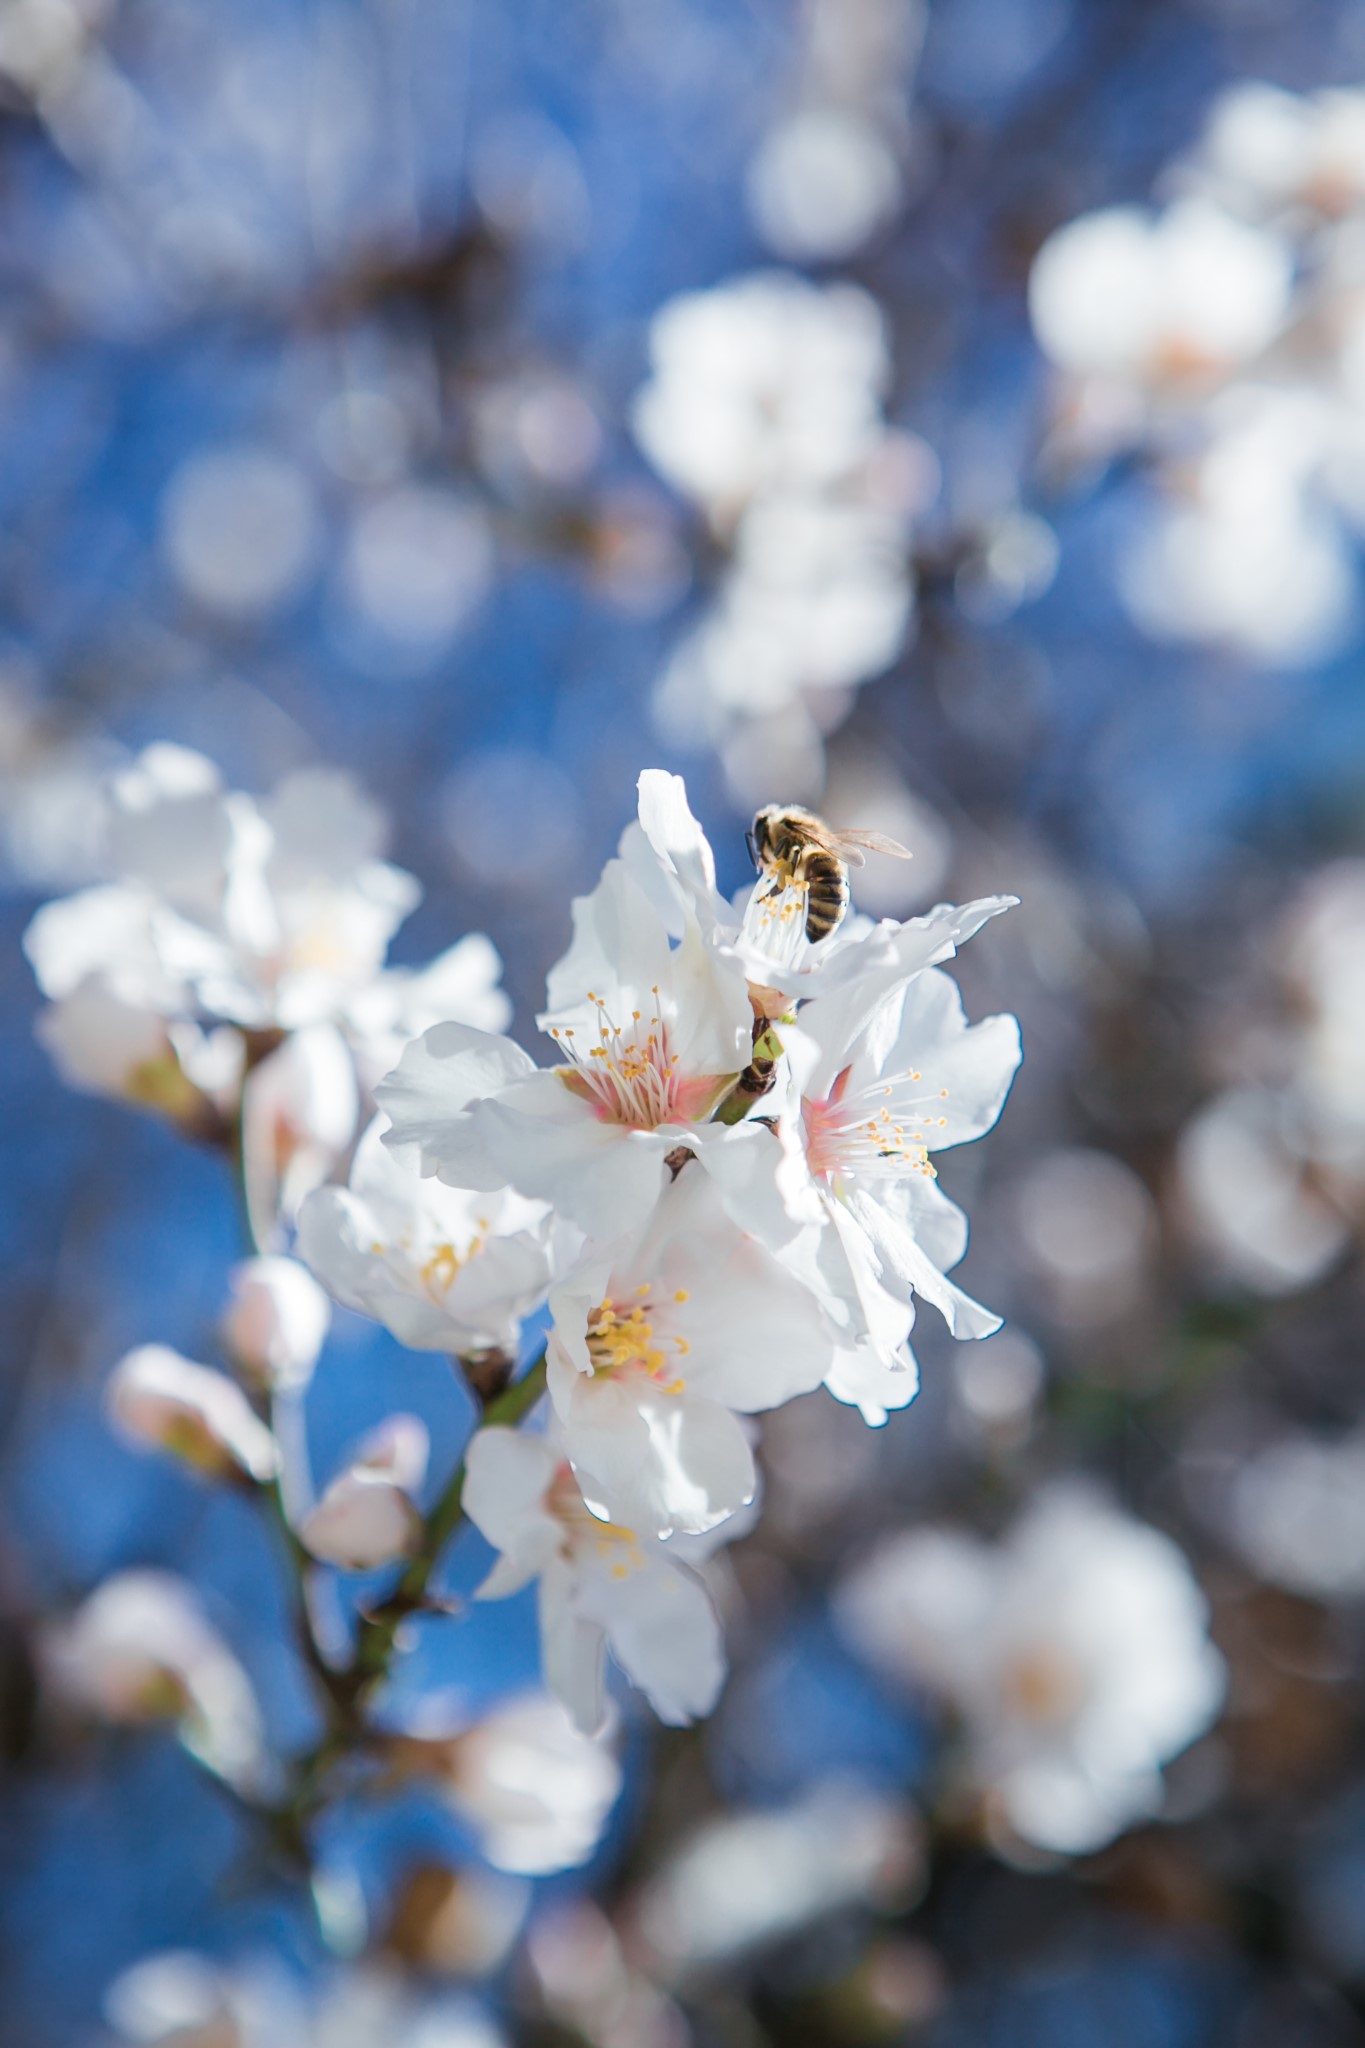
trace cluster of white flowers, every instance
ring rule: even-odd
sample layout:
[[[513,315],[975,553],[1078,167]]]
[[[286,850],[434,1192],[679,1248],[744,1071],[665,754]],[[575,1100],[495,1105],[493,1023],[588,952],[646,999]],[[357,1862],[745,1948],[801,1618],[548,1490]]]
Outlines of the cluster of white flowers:
[[[302,1214],[301,1250],[331,1287],[414,1341],[464,1350],[500,1343],[536,1298],[549,1297],[547,1377],[552,1415],[544,1437],[485,1427],[469,1445],[463,1507],[502,1555],[481,1592],[498,1598],[538,1578],[546,1677],[585,1729],[602,1722],[604,1642],[665,1720],[683,1721],[710,1708],[724,1672],[717,1620],[677,1541],[718,1531],[756,1491],[750,1417],[823,1384],[877,1421],[912,1397],[917,1381],[907,1342],[920,1296],[938,1307],[959,1336],[987,1335],[998,1322],[945,1277],[966,1248],[966,1219],[937,1187],[931,1154],[978,1136],[995,1122],[1019,1058],[1017,1025],[1004,1016],[970,1027],[941,961],[1011,899],[994,898],[902,923],[854,921],[814,944],[805,935],[805,881],[765,872],[736,909],[716,892],[713,857],[675,776],[642,775],[639,814],[592,894],[575,902],[573,944],[551,972],[542,1024],[559,1057],[541,1069],[513,1041],[452,1022],[428,1030],[375,1092],[388,1127],[361,1147],[350,1190],[316,1193]],[[754,1092],[755,1048],[773,1088]]]
[[[159,743],[111,778],[104,797],[103,839],[108,881],[43,907],[29,925],[24,945],[49,1007],[39,1020],[39,1034],[71,1085],[155,1107],[199,1135],[227,1134],[240,1122],[243,1164],[256,1235],[264,1240],[336,1166],[353,1144],[364,1091],[391,1065],[405,1040],[438,1019],[456,1017],[494,1029],[509,1016],[496,953],[486,937],[470,935],[418,972],[383,968],[390,937],[421,898],[417,880],[382,860],[383,817],[343,773],[312,768],[291,775],[264,801],[225,789],[213,763],[188,749]]]
[[[1357,606],[1356,540],[1365,512],[1365,333],[1359,291],[1365,212],[1365,93],[1339,91],[1301,97],[1264,85],[1244,82],[1217,100],[1197,148],[1167,174],[1170,201],[1160,213],[1118,206],[1073,221],[1050,237],[1036,258],[1029,293],[1037,338],[1063,377],[1053,450],[1066,463],[1140,449],[1156,478],[1157,504],[1120,565],[1121,596],[1138,624],[1155,637],[1230,646],[1257,660],[1293,665],[1332,652],[1354,625]]]
[[[297,1556],[349,1572],[403,1566],[391,1622],[422,1601],[440,1543],[463,1514],[500,1554],[479,1595],[494,1600],[537,1582],[545,1680],[571,1715],[555,1846],[486,1849],[504,1868],[549,1868],[589,1853],[617,1784],[615,1763],[585,1739],[607,1728],[606,1650],[668,1723],[709,1712],[725,1676],[720,1624],[698,1567],[757,1493],[754,1416],[822,1386],[879,1425],[917,1391],[909,1338],[921,1298],[962,1338],[989,1335],[999,1322],[947,1277],[966,1249],[966,1217],[938,1187],[932,1156],[992,1127],[1021,1057],[1016,1021],[1003,1015],[970,1026],[942,962],[1014,898],[993,897],[900,922],[845,915],[813,940],[807,930],[811,886],[800,861],[772,856],[734,906],[717,892],[713,855],[677,777],[653,770],[640,777],[639,810],[593,892],[574,903],[572,943],[547,980],[548,1067],[481,1023],[502,1004],[485,976],[463,973],[460,947],[421,977],[383,970],[383,946],[414,885],[377,859],[374,815],[335,777],[298,777],[266,805],[227,795],[199,757],[156,748],[114,785],[110,834],[118,881],[40,911],[27,944],[52,1005],[39,1026],[67,1069],[92,1079],[81,1007],[136,1015],[146,1032],[146,1057],[97,1081],[182,1114],[202,1100],[240,1129],[249,1172],[253,1083],[276,1070],[271,1143],[297,1128],[301,1069],[280,1062],[323,1035],[348,1076],[347,1120],[380,1050],[408,1038],[353,1155],[347,1185],[318,1185],[353,1139],[340,1122],[300,1187],[275,1172],[254,1235],[274,1247],[231,1274],[219,1369],[143,1343],[117,1365],[105,1390],[109,1419],[126,1439],[173,1452],[206,1478],[273,1495]],[[180,1592],[143,1576],[104,1587],[54,1639],[53,1682],[74,1703],[113,1719],[168,1717],[221,1775],[236,1780],[260,1746],[249,1685]],[[420,1502],[431,1445],[416,1417],[391,1414],[314,1497],[297,1457],[299,1410],[329,1331],[330,1304],[335,1299],[382,1322],[408,1347],[458,1358],[484,1410],[459,1470],[425,1517]],[[494,1783],[485,1724],[391,1734],[391,1762],[464,1782]],[[338,1674],[314,1642],[314,1669],[347,1713],[372,1674],[363,1661]],[[549,1307],[545,1355],[518,1381],[525,1321]],[[226,1079],[211,1097],[197,1062],[211,1045]],[[372,1614],[360,1620],[359,1658],[385,1635]],[[445,988],[464,1017],[423,1015]],[[549,1394],[543,1427],[513,1428]],[[554,1776],[541,1730],[535,1773]]]
[[[735,791],[748,798],[778,779],[795,794],[819,787],[823,733],[843,719],[851,689],[888,668],[906,641],[914,611],[910,526],[937,491],[937,464],[923,443],[887,427],[882,408],[891,369],[884,322],[875,301],[853,284],[815,286],[793,273],[771,270],[672,300],[657,314],[651,329],[652,376],[636,399],[634,422],[639,445],[662,476],[703,510],[714,538],[727,551],[719,586],[699,626],[676,652],[658,687],[656,707],[664,730],[685,741],[719,747]]]

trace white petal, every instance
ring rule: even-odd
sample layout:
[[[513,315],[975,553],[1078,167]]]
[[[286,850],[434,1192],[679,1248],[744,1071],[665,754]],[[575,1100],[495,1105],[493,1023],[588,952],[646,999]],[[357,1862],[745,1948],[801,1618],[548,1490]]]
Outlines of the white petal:
[[[588,1736],[599,1734],[607,1721],[604,1669],[606,1641],[602,1625],[577,1612],[567,1583],[548,1571],[541,1579],[538,1598],[543,1676],[548,1687],[563,1703],[578,1730]]]
[[[406,1050],[396,1070],[375,1089],[376,1100],[391,1122],[385,1141],[395,1146],[415,1145],[420,1151],[423,1174],[435,1174],[452,1186],[495,1188],[505,1179],[481,1157],[468,1129],[467,1107],[534,1072],[534,1062],[510,1040],[450,1021],[432,1028]]]
[[[573,1224],[599,1238],[612,1238],[636,1227],[653,1206],[666,1180],[665,1153],[677,1140],[668,1127],[647,1132],[600,1120],[591,1105],[571,1090],[555,1072],[535,1073],[471,1110],[470,1121],[480,1156],[497,1169],[499,1186],[505,1182],[526,1195],[546,1200]]]
[[[559,1462],[559,1454],[543,1437],[495,1426],[476,1431],[465,1455],[466,1474],[462,1498],[466,1515],[487,1541],[503,1554],[478,1591],[478,1598],[505,1598],[541,1572],[562,1546],[562,1531],[544,1503]]]
[[[983,1307],[939,1272],[922,1246],[918,1244],[904,1224],[884,1206],[855,1192],[847,1204],[869,1237],[888,1275],[894,1275],[940,1311],[954,1337],[979,1338],[991,1335],[1002,1326],[1002,1319]]]
[[[756,1482],[750,1447],[734,1415],[714,1401],[659,1392],[643,1381],[615,1381],[604,1376],[591,1377],[556,1368],[552,1358],[549,1387],[562,1425],[565,1448],[592,1507],[620,1526],[665,1535],[675,1528],[695,1533],[715,1526],[751,1498]]]
[[[902,1352],[899,1364],[888,1364],[873,1348],[865,1346],[855,1351],[840,1351],[824,1383],[830,1392],[840,1402],[858,1407],[865,1421],[872,1427],[882,1427],[888,1419],[888,1411],[904,1409],[915,1397],[919,1388],[918,1368],[911,1354]]]
[[[725,1676],[724,1644],[719,1621],[702,1581],[686,1569],[658,1556],[644,1569],[617,1578],[596,1574],[580,1593],[580,1610],[592,1615],[605,1628],[611,1652],[632,1683],[644,1693],[661,1720],[670,1725],[683,1725],[712,1711]]]

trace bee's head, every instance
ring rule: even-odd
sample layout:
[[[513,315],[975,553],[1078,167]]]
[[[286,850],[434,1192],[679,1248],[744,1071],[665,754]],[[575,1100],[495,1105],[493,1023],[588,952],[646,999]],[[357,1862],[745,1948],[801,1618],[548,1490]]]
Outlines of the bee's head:
[[[780,815],[780,805],[768,805],[756,813],[751,830],[747,837],[754,863],[757,867],[771,850],[770,824]]]

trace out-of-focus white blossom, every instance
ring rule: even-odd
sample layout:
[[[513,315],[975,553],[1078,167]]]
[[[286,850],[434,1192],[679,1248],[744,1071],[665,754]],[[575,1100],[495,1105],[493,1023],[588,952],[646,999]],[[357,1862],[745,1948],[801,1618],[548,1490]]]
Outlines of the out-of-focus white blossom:
[[[429,1452],[428,1432],[417,1416],[394,1414],[368,1436],[348,1465],[331,1483],[299,1525],[299,1538],[315,1557],[349,1571],[370,1570],[412,1555],[420,1541],[423,1522],[413,1499],[425,1476]]]
[[[211,611],[235,620],[255,618],[280,606],[297,594],[315,559],[318,537],[318,515],[307,474],[296,464],[267,448],[248,445],[193,454],[173,477],[162,506],[162,546],[173,572],[191,598]]]
[[[127,1970],[107,1989],[104,2013],[120,2039],[157,2048],[251,2048],[258,2037],[253,2023],[264,2018],[251,1980],[225,1974],[200,1955],[190,1950],[168,1950],[149,1956]],[[296,2011],[291,2016],[297,2023],[303,2016]]]
[[[1211,445],[1186,472],[1172,474],[1169,494],[1120,566],[1119,591],[1136,621],[1154,638],[1232,646],[1268,663],[1296,665],[1321,659],[1339,645],[1352,620],[1359,594],[1353,552],[1316,475],[1332,438],[1333,423],[1314,394],[1241,389],[1208,415]]]
[[[228,1026],[206,1033],[191,1021],[168,1021],[131,986],[125,992],[117,978],[93,972],[39,1014],[34,1031],[66,1084],[84,1092],[126,1100],[157,1111],[192,1133],[211,1130],[222,1115],[230,1114],[240,1092],[244,1061],[242,1038]]]
[[[1268,1088],[1247,1086],[1228,1089],[1208,1103],[1182,1131],[1177,1156],[1180,1193],[1198,1241],[1223,1269],[1258,1292],[1271,1296],[1294,1291],[1321,1276],[1340,1258],[1350,1240],[1345,1218],[1312,1186],[1303,1149],[1297,1138],[1290,1101]]]
[[[939,1694],[963,1720],[967,1768],[997,1827],[1043,1849],[1068,1854],[1089,1852],[1162,1805],[1160,1766],[1207,1729],[1222,1703],[1225,1667],[1207,1637],[1207,1603],[1176,1544],[1081,1486],[1057,1484],[1040,1493],[999,1546],[948,1529],[921,1529],[893,1537],[846,1579],[835,1606],[842,1626],[867,1660],[907,1685]]]
[[[1283,1437],[1246,1459],[1232,1483],[1231,1532],[1239,1550],[1259,1576],[1294,1593],[1324,1600],[1355,1600],[1365,1593],[1365,1441],[1359,1433],[1335,1443],[1302,1434]]]
[[[636,398],[634,430],[645,453],[667,479],[702,506],[729,553],[715,602],[669,663],[655,690],[657,723],[673,739],[734,752],[755,723],[781,716],[783,737],[800,732],[801,747],[787,747],[789,774],[809,756],[809,781],[818,788],[821,733],[846,716],[848,691],[889,667],[908,638],[914,611],[912,524],[933,494],[934,457],[913,436],[889,431],[881,410],[891,366],[876,302],[846,283],[819,288],[790,273],[771,271],[673,300],[656,315],[651,331],[652,377]],[[797,118],[787,146],[761,159],[755,173],[765,206],[831,154],[852,174],[841,199],[838,181],[819,173],[823,206],[801,208],[804,230],[813,236],[860,234],[895,189],[896,163],[876,130],[848,110],[828,109]]]
[[[439,1022],[454,1018],[491,1033],[505,1029],[511,1018],[511,1003],[499,984],[503,964],[496,948],[484,934],[472,932],[420,969],[386,968],[350,999],[345,1016],[364,1082],[371,1087],[396,1064],[405,1045]]]
[[[133,1725],[164,1720],[179,1722],[182,1740],[216,1772],[246,1790],[263,1783],[265,1763],[260,1715],[247,1676],[204,1615],[192,1587],[169,1572],[131,1569],[108,1578],[70,1617],[45,1624],[39,1643],[40,1669],[56,1695],[73,1708],[108,1722]]]
[[[856,1782],[826,1781],[790,1807],[768,1812],[734,1812],[708,1821],[681,1844],[633,1902],[632,1922],[665,1982],[685,1983],[721,1970],[763,1948],[792,1938],[809,1924],[858,1905],[890,1906],[903,1900],[920,1873],[922,1854],[916,1819],[904,1805]]]
[[[1054,1311],[1064,1320],[1083,1327],[1120,1320],[1142,1301],[1156,1247],[1156,1206],[1140,1178],[1114,1155],[1093,1148],[1061,1147],[1043,1153],[1024,1175],[1017,1192],[1016,1205],[1020,1235],[1048,1287]]]
[[[764,140],[749,169],[747,188],[750,210],[763,237],[778,256],[791,261],[837,260],[855,252],[891,215],[901,194],[901,174],[894,150],[872,122],[850,110],[820,106],[802,110],[774,128]]]
[[[320,1024],[294,1033],[249,1072],[243,1089],[241,1113],[242,1173],[253,1235],[257,1243],[268,1247],[280,1239],[280,1220],[294,1221],[306,1197],[328,1179],[352,1145],[361,1103],[353,1061],[341,1034],[331,1025]]]
[[[477,506],[451,491],[436,487],[404,484],[363,504],[353,523],[342,566],[341,592],[355,623],[379,637],[389,668],[395,659],[425,668],[463,631],[486,596],[497,561],[487,523]]]
[[[581,1893],[542,1902],[528,1931],[524,1955],[542,2002],[552,2019],[597,2048],[689,2048],[692,2032],[678,2007],[639,1966],[605,1911],[588,1895]]]
[[[416,1159],[383,1144],[383,1119],[371,1123],[358,1148],[347,1188],[320,1188],[304,1204],[299,1221],[298,1251],[341,1302],[379,1320],[409,1347],[469,1357],[492,1349],[515,1353],[520,1322],[544,1297],[552,1272],[548,1210],[505,1189],[475,1193],[420,1176]]]
[[[226,1968],[188,1950],[153,1954],[123,1973],[106,1992],[105,2013],[119,2040],[151,2048],[379,2048],[507,2048],[502,2035],[481,2008],[464,1998],[430,1998],[389,1962],[372,1960],[333,1973],[307,1988],[276,1962],[253,1958]]]
[[[310,1381],[330,1326],[332,1305],[309,1271],[295,1259],[266,1255],[242,1262],[228,1275],[232,1301],[222,1323],[223,1338],[235,1364],[259,1386],[278,1389],[298,1388]]]
[[[1236,220],[1209,203],[1187,199],[1157,217],[1134,207],[1111,208],[1082,217],[1053,232],[1035,259],[1029,286],[1030,309],[1039,344],[1058,366],[1073,374],[1128,382],[1155,393],[1207,388],[1258,356],[1279,332],[1288,314],[1292,277],[1290,253],[1274,235]]]
[[[496,952],[475,934],[421,969],[384,970],[387,943],[421,896],[415,879],[381,859],[384,818],[344,774],[316,768],[291,774],[264,800],[226,790],[214,765],[189,749],[157,744],[111,778],[105,794],[102,838],[107,881],[45,906],[30,923],[23,942],[50,1008],[39,1019],[38,1032],[75,1085],[154,1104],[194,1130],[214,1130],[235,1113],[245,1070],[245,1162],[256,1235],[267,1242],[280,1207],[288,1218],[311,1187],[326,1178],[354,1138],[358,1099],[356,1063],[370,1082],[394,1060],[408,1038],[438,1019],[458,1017],[492,1027],[507,1021]],[[265,1058],[277,1033],[298,1035]]]
[[[706,723],[797,708],[812,692],[830,692],[858,684],[888,669],[904,643],[914,610],[906,523],[892,510],[856,502],[786,495],[760,500],[745,511],[734,532],[732,562],[714,606],[692,636],[677,650],[657,689],[662,717],[685,738],[710,737]]]
[[[1197,148],[1183,168],[1183,182],[1196,191],[1209,194],[1229,208],[1258,218],[1286,219],[1293,225],[1297,216],[1336,218],[1365,202],[1365,92],[1333,89],[1301,96],[1260,81],[1243,80],[1226,89],[1213,103]]]
[[[396,1771],[433,1776],[440,1792],[476,1833],[482,1854],[497,1868],[518,1875],[539,1875],[580,1865],[594,1853],[621,1787],[621,1773],[610,1737],[581,1734],[557,1699],[529,1692],[506,1701],[483,1719],[451,1736],[419,1733],[394,1738],[389,1746]]]
[[[702,1583],[660,1543],[591,1514],[556,1441],[489,1427],[475,1434],[467,1453],[463,1503],[469,1519],[502,1554],[478,1592],[481,1599],[504,1598],[537,1579],[544,1676],[582,1731],[592,1735],[605,1725],[604,1651],[607,1646],[662,1720],[676,1726],[711,1711],[724,1676],[724,1658],[718,1621]]]
[[[873,449],[881,426],[881,397],[890,372],[881,313],[869,295],[846,283],[820,289],[792,273],[769,272],[671,300],[654,318],[650,339],[652,376],[635,400],[635,433],[648,458],[667,479],[723,520],[759,493],[822,487],[850,473]]]
[[[1117,207],[1073,221],[1050,236],[1033,265],[1029,299],[1040,346],[1067,375],[1052,450],[1065,461],[1135,448],[1145,459],[1146,484],[1118,564],[1119,593],[1135,622],[1154,639],[1214,645],[1266,666],[1301,666],[1333,655],[1360,623],[1355,531],[1362,519],[1360,254],[1365,208],[1365,93],[1329,92],[1303,97],[1247,80],[1216,101],[1200,143],[1163,183],[1178,194],[1162,214]]]
[[[1288,912],[1283,946],[1284,968],[1299,1018],[1292,1059],[1293,1082],[1305,1143],[1316,1160],[1354,1179],[1365,1179],[1365,861],[1337,861],[1324,868],[1306,886]]]
[[[145,1345],[127,1354],[112,1371],[105,1392],[106,1409],[122,1433],[137,1443],[166,1449],[209,1476],[240,1476],[259,1483],[274,1478],[280,1467],[280,1451],[270,1431],[253,1411],[241,1389],[223,1373],[191,1361],[163,1345]]]

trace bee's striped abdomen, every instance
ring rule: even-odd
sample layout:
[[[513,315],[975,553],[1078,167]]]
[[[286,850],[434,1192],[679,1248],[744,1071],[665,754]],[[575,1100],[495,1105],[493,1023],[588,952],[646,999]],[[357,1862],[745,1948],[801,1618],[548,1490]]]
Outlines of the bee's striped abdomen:
[[[845,864],[835,855],[812,849],[806,853],[803,864],[807,894],[805,932],[809,943],[817,943],[832,934],[842,921],[851,899]]]

